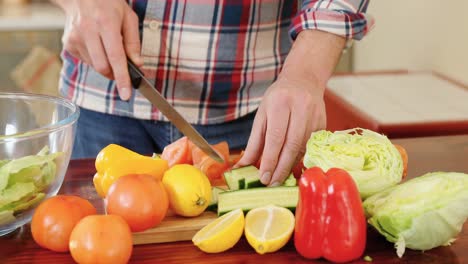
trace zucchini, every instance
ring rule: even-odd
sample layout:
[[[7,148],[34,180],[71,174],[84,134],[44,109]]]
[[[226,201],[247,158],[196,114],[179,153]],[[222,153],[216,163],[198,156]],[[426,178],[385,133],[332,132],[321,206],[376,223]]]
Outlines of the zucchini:
[[[228,190],[218,187],[212,187],[212,197],[211,201],[206,210],[212,211],[216,212],[217,211],[218,197],[219,193],[221,193],[226,191]]]
[[[264,187],[241,190],[223,192],[218,194],[218,216],[222,215],[231,211],[239,208],[246,212],[255,208],[272,204],[290,209],[290,210],[294,211],[297,205],[299,192],[297,187],[292,187],[280,186],[278,187]]]

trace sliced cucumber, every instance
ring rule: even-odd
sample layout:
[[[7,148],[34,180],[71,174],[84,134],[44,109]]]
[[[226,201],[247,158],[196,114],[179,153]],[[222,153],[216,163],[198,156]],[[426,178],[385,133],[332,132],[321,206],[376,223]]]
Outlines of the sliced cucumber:
[[[234,169],[225,173],[224,174],[226,182],[230,190],[248,189],[251,188],[265,186],[260,182],[259,171],[255,166],[250,165],[245,167]]]
[[[236,190],[243,189],[245,184],[245,180],[239,175],[231,173],[234,171],[232,170],[224,173],[224,177],[227,185],[228,185],[229,190]]]
[[[238,177],[243,177],[244,179],[245,184],[244,185],[244,189],[248,189],[258,187],[262,187],[265,185],[261,183],[260,178],[260,173],[258,169],[254,166],[248,166],[237,169],[233,170],[232,173],[235,173],[240,175],[242,175]]]
[[[219,193],[221,193],[226,191],[228,190],[218,187],[212,187],[212,196],[211,203],[208,205],[207,210],[216,212],[217,211],[218,197]]]
[[[283,183],[282,185],[285,186],[297,186],[297,181],[293,174],[291,173],[288,177]]]
[[[222,215],[236,209],[240,208],[245,212],[255,208],[272,204],[290,209],[290,210],[294,211],[297,205],[298,199],[298,187],[292,187],[280,186],[278,187],[264,187],[241,190],[223,192],[218,194],[218,215]]]

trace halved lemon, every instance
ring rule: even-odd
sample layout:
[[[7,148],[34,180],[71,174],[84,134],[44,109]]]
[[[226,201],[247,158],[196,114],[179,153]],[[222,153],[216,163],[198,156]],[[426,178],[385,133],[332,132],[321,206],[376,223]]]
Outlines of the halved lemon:
[[[289,210],[285,208],[272,205],[268,205],[268,206],[256,208],[247,213],[245,221],[245,235],[250,245],[254,248],[257,253],[262,254],[274,252],[282,248],[289,240],[294,230],[295,220],[293,213]]]
[[[233,247],[240,239],[243,233],[245,221],[243,212],[241,209],[237,209],[226,214],[218,218],[204,227],[196,233],[192,239],[192,242],[201,250],[207,253],[217,253],[225,251]]]

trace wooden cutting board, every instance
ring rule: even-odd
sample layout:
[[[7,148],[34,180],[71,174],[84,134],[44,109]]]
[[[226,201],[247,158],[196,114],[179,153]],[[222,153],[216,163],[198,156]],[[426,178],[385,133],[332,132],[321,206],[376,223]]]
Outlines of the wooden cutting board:
[[[199,216],[190,218],[178,216],[169,210],[164,220],[156,227],[142,232],[133,233],[133,244],[137,245],[142,244],[162,243],[166,242],[185,241],[190,241],[196,232],[217,218],[217,213],[206,211]]]

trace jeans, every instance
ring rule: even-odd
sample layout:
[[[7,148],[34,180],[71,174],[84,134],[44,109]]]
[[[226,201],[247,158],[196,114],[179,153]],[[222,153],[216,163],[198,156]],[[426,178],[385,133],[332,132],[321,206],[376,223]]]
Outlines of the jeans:
[[[148,155],[154,153],[161,153],[165,146],[178,139],[184,136],[171,123],[167,122],[146,120],[142,120],[126,117],[107,114],[96,112],[81,108],[80,116],[78,120],[76,136],[72,155],[72,159],[86,158],[95,158],[101,149],[112,143],[117,144],[132,150],[138,153]],[[211,144],[215,144],[222,141],[227,141],[231,150],[236,150],[245,149],[251,130],[255,114],[255,112],[236,120],[220,124],[208,125],[194,125],[194,128]]]

